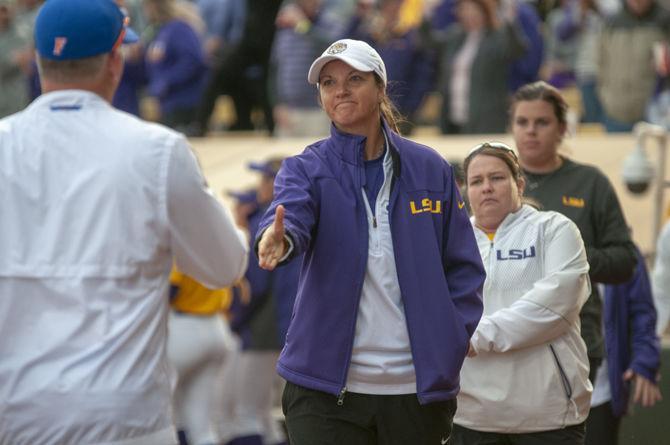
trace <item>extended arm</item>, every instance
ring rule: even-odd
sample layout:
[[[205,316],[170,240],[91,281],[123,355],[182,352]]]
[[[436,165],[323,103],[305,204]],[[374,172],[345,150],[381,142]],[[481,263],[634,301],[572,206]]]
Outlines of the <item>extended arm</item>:
[[[219,288],[229,286],[243,275],[247,265],[248,249],[246,238],[243,232],[236,228],[230,211],[220,205],[207,185],[197,164],[196,158],[184,138],[180,136],[171,151],[167,177],[167,210],[173,251],[178,269],[201,282],[209,288]]]
[[[274,199],[260,223],[256,238],[256,248],[259,258],[259,265],[263,268],[269,270],[303,252],[310,243],[312,228],[316,222],[316,202],[313,195],[312,185],[307,175],[296,158],[289,158],[284,161],[275,181],[274,190]]]

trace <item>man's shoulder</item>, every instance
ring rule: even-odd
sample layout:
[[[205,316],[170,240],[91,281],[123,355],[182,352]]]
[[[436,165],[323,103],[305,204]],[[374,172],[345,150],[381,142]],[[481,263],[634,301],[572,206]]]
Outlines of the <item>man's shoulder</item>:
[[[185,139],[184,135],[159,123],[147,121],[126,112],[114,109],[109,110],[109,125],[114,125],[118,130],[119,137],[130,137],[139,139],[156,140],[161,140],[167,143],[181,139]]]
[[[20,111],[0,119],[0,135],[6,133],[10,132],[11,130],[16,124],[17,118],[25,111]]]

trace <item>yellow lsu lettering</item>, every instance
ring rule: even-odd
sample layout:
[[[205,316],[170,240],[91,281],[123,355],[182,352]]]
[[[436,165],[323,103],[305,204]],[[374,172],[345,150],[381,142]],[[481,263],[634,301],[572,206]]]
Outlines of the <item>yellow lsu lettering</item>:
[[[573,197],[563,196],[562,199],[562,205],[567,206],[579,208],[583,208],[585,205],[584,199],[582,198],[577,198]]]
[[[425,212],[436,213],[441,213],[441,201],[437,200],[438,201],[433,201],[429,198],[425,198],[421,200],[421,207],[417,208],[415,201],[410,201],[410,209],[412,214],[417,214]]]

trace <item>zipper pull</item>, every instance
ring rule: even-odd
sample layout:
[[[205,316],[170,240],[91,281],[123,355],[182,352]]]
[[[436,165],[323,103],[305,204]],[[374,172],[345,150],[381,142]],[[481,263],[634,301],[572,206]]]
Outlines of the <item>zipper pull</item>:
[[[340,392],[340,393],[337,399],[337,404],[338,406],[342,406],[344,402],[344,399],[347,389],[345,386]]]
[[[375,215],[373,215],[373,228],[377,228],[377,220]]]

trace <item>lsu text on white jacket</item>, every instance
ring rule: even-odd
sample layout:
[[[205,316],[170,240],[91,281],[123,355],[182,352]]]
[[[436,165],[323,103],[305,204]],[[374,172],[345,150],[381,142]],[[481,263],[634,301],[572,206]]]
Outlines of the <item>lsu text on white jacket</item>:
[[[540,212],[525,204],[519,211],[510,214],[501,222],[492,242],[483,231],[475,227],[478,244],[487,273],[484,289],[484,314],[470,342],[479,355],[466,359],[461,371],[461,391],[458,397],[458,408],[454,422],[467,428],[486,432],[519,433],[553,430],[583,422],[588,415],[592,388],[588,375],[589,368],[586,347],[581,337],[579,313],[590,293],[589,268],[581,235],[573,222],[557,212]]]

